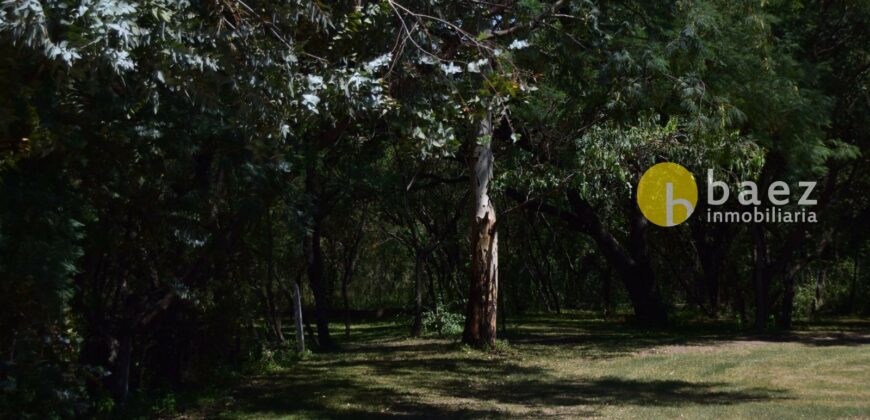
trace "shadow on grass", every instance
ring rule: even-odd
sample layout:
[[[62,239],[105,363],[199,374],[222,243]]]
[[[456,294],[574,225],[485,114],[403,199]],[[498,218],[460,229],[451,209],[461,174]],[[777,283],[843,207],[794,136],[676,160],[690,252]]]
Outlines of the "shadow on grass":
[[[379,385],[380,381],[372,380],[372,376],[350,372],[345,369],[368,366],[376,369],[378,376],[387,377],[392,381],[413,380],[419,388],[428,389],[439,382],[432,379],[438,370],[465,369],[462,361],[446,360],[441,363],[417,363],[413,360],[356,362],[328,362],[297,366],[291,374],[279,374],[257,377],[236,392],[228,407],[231,414],[227,417],[246,416],[256,417],[273,416],[295,416],[313,418],[355,419],[364,418],[487,418],[503,417],[507,414],[496,409],[482,408],[459,404],[433,404],[421,400],[419,396],[407,391],[400,391],[401,387]],[[205,417],[221,417],[220,413],[212,412]],[[414,378],[422,371],[428,371],[427,375]]]
[[[416,401],[412,394],[399,392],[389,388],[372,385],[367,386],[349,379],[332,379],[315,376],[307,377],[263,377],[238,391],[234,397],[235,401],[232,405],[233,415],[242,415],[256,417],[269,416],[286,416],[291,415],[304,417],[345,419],[398,417],[415,418],[443,418],[447,417],[463,418],[491,417],[499,413],[482,410],[432,406]]]
[[[489,359],[483,354],[462,354],[450,349],[450,345],[424,342],[417,345],[386,346],[373,348],[378,357],[347,359],[360,353],[332,354],[322,359],[304,361],[287,372],[256,377],[235,392],[231,407],[233,415],[257,417],[291,415],[320,418],[373,418],[388,417],[421,418],[494,418],[515,416],[519,413],[536,417],[567,414],[573,417],[596,416],[595,408],[607,405],[671,406],[700,405],[727,405],[789,398],[785,391],[759,388],[733,389],[722,383],[692,382],[669,380],[638,380],[610,377],[582,380],[557,378],[550,370],[536,366],[522,365],[510,360],[496,357]]]
[[[494,407],[488,403],[520,405],[537,416],[545,412],[558,412],[566,408],[574,416],[593,416],[597,412],[591,408],[607,405],[673,406],[698,405],[725,405],[786,399],[785,391],[762,389],[722,390],[722,383],[696,383],[660,380],[644,381],[607,378],[585,382],[556,383],[544,380],[522,381],[498,384],[471,385],[466,382],[455,380],[444,381],[434,389],[447,397],[442,403],[434,404],[422,401],[415,394],[399,392],[392,388],[365,385],[351,380],[319,378],[315,376],[307,378],[263,378],[237,392],[232,409],[237,414],[254,416],[275,415],[295,415],[319,418],[374,418],[389,417],[412,418],[480,418],[509,417],[516,414],[509,411],[492,408],[469,408],[469,398],[474,407]],[[335,400],[348,401],[344,407]]]
[[[613,377],[607,377],[593,380],[561,382],[553,380],[541,380],[521,381],[494,386],[486,385],[476,389],[466,389],[453,395],[458,397],[467,394],[473,395],[478,399],[491,400],[495,402],[547,407],[585,405],[597,406],[608,405],[667,406],[702,405],[725,405],[784,399],[789,397],[784,390],[756,388],[729,390],[724,383],[703,383],[672,380],[636,380]],[[454,384],[454,391],[460,384]]]
[[[750,337],[748,339],[759,341],[787,343],[799,343],[805,345],[820,347],[835,346],[857,346],[870,344],[870,333],[850,332],[815,332],[811,333],[804,333],[798,334],[788,333]]]
[[[677,326],[667,329],[656,329],[639,327],[631,324],[585,319],[573,319],[546,317],[536,317],[517,324],[502,336],[512,344],[529,345],[547,349],[568,349],[580,352],[583,357],[591,359],[603,359],[619,357],[655,347],[673,345],[707,345],[720,342],[746,338],[731,325],[722,323],[714,323],[703,325]]]
[[[694,323],[682,325],[675,325],[666,329],[648,329],[629,324],[587,319],[577,319],[547,315],[538,315],[523,320],[502,336],[513,343],[555,348],[568,348],[581,351],[585,357],[596,359],[618,357],[656,347],[676,345],[687,346],[713,345],[726,342],[743,341],[754,341],[788,343],[797,343],[810,346],[853,346],[870,344],[870,323],[865,321],[813,323],[798,324],[800,329],[795,331],[785,331],[760,334],[741,330],[731,323],[721,322]]]
[[[323,418],[496,418],[522,416],[542,417],[547,416],[590,417],[606,406],[682,407],[687,406],[724,406],[796,398],[783,389],[740,387],[722,382],[691,382],[678,380],[636,379],[615,376],[595,377],[565,377],[541,364],[525,362],[508,354],[492,354],[461,350],[458,345],[447,340],[428,339],[408,340],[404,338],[404,325],[377,324],[357,326],[349,339],[342,340],[340,351],[315,356],[279,373],[251,377],[232,393],[232,397],[205,413],[205,417],[220,417],[223,410],[229,410],[227,416],[285,416]],[[505,336],[514,347],[519,357],[545,356],[548,351],[557,356],[567,349],[581,359],[612,358],[663,346],[704,346],[738,341],[792,342],[810,346],[870,345],[869,323],[857,322],[838,332],[838,324],[818,325],[814,329],[802,328],[800,332],[762,335],[747,334],[726,323],[676,325],[667,330],[645,329],[619,323],[565,316],[544,316],[529,316],[513,324]]]

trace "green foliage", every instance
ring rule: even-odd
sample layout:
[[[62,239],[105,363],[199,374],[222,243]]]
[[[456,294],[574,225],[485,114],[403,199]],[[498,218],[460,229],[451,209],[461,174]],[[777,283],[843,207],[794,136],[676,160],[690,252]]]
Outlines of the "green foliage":
[[[813,314],[813,309],[815,301],[815,284],[809,282],[805,282],[796,286],[794,301],[794,307],[792,315],[796,318],[811,318]]]
[[[868,311],[867,252],[868,129],[868,6],[860,3],[697,0],[668,3],[522,0],[506,3],[407,0],[379,2],[266,1],[246,2],[23,0],[0,3],[0,412],[35,418],[111,416],[139,401],[143,412],[167,415],[175,410],[174,389],[206,383],[215,366],[285,372],[309,356],[278,345],[287,334],[293,283],[301,283],[306,319],[345,313],[348,320],[403,317],[418,272],[423,274],[425,333],[456,338],[462,330],[467,287],[469,154],[475,143],[491,145],[496,155],[492,199],[498,209],[503,309],[510,314],[543,310],[626,311],[629,282],[602,249],[602,242],[617,241],[632,258],[648,259],[664,303],[742,320],[756,308],[754,264],[766,262],[775,307],[789,290],[781,273],[802,266],[793,312],[803,318],[815,296],[808,274],[829,267],[821,311],[827,315]],[[699,176],[712,167],[732,181],[752,179],[819,180],[821,222],[815,226],[710,226],[694,220],[669,232],[637,226],[632,192],[642,171],[661,160],[682,163]],[[606,237],[590,238],[588,225],[566,216],[573,191],[588,203]],[[814,251],[810,245],[830,232],[836,246]],[[316,254],[321,257],[321,290],[311,287]],[[495,133],[480,137],[479,121],[491,115]],[[350,328],[351,334],[377,336],[383,330]],[[504,192],[528,193],[529,203],[518,203]]]
[[[442,337],[448,337],[457,338],[461,335],[464,325],[464,315],[460,313],[452,312],[450,306],[442,304],[439,299],[434,308],[423,312],[422,321],[424,332]]]
[[[254,372],[263,372],[268,373],[290,368],[300,361],[311,358],[313,353],[307,349],[304,353],[300,353],[287,346],[281,347],[263,347],[257,356],[256,354],[248,367],[248,369]]]
[[[33,162],[25,162],[20,169],[6,171],[0,183],[0,304],[4,308],[0,322],[0,338],[5,345],[0,363],[0,412],[22,412],[27,417],[73,416],[79,414],[87,402],[84,390],[84,380],[95,373],[77,363],[81,337],[69,305],[73,292],[72,276],[77,272],[76,260],[83,254],[79,242],[82,236],[82,223],[73,217],[80,217],[68,184],[49,173],[34,173],[27,170]],[[52,163],[43,161],[49,168]]]

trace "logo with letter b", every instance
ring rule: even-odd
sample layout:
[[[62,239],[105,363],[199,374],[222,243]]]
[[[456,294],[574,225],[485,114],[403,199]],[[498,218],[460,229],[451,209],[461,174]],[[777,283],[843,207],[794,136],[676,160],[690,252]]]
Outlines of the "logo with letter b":
[[[666,227],[675,226],[687,220],[694,211],[698,196],[697,186],[693,175],[685,168],[678,164],[666,162],[654,165],[645,172],[641,178],[637,190],[637,203],[643,215],[651,222],[659,226]]]

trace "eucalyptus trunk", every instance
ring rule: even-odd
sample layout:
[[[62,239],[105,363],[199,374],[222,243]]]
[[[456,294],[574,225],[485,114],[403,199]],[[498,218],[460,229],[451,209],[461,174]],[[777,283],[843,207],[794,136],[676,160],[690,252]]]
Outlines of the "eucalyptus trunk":
[[[492,128],[491,116],[487,115],[480,123],[478,137],[473,147],[469,162],[471,173],[471,186],[474,203],[471,236],[471,245],[472,249],[471,262],[472,269],[469,298],[463,335],[463,342],[477,346],[494,346],[496,338],[498,282],[498,241],[496,229],[496,210],[489,196],[489,188],[493,173]]]

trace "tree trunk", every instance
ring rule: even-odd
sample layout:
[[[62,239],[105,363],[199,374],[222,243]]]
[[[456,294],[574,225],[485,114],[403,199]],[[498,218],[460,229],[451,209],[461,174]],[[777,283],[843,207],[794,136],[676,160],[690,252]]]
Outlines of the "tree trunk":
[[[349,303],[348,292],[349,276],[345,275],[342,278],[341,292],[342,296],[344,311],[345,336],[350,338],[350,316]]]
[[[111,391],[116,401],[122,404],[126,402],[129,391],[129,381],[132,358],[133,338],[131,333],[122,333],[119,339],[112,370],[111,381],[112,388]]]
[[[344,308],[345,336],[350,337],[350,315],[348,289],[350,283],[353,277],[361,241],[362,242],[365,217],[360,222],[356,235],[351,244],[345,244],[343,251],[343,259],[344,269],[343,267],[341,290]]]
[[[301,292],[298,283],[293,283],[294,290],[293,293],[293,305],[295,325],[296,339],[297,351],[302,354],[305,350],[303,324],[302,313]]]
[[[315,315],[317,328],[318,342],[320,347],[327,350],[333,347],[329,329],[329,302],[324,279],[324,262],[321,245],[322,217],[318,208],[318,202],[315,189],[315,170],[309,163],[306,179],[306,192],[314,199],[313,224],[310,231],[306,233],[304,246],[307,259],[307,269],[310,285],[315,302]]]
[[[437,268],[433,269],[427,265],[425,270],[427,275],[428,283],[429,297],[432,304],[433,312],[437,317],[439,309],[439,302],[437,290],[436,276],[434,272]]]
[[[317,329],[318,342],[321,348],[328,349],[332,347],[332,343],[329,330],[329,314],[328,303],[323,276],[324,270],[324,264],[320,241],[321,237],[320,224],[317,220],[313,229],[310,233],[306,235],[306,245],[308,257],[308,275],[310,285],[315,302],[315,318]]]
[[[424,257],[422,252],[418,251],[415,260],[415,306],[414,319],[410,333],[412,337],[419,337],[422,332],[422,315],[423,307],[422,309],[423,291],[423,271]]]
[[[854,311],[855,301],[857,293],[857,288],[859,276],[860,258],[860,248],[857,246],[855,246],[855,251],[854,260],[852,281],[850,287],[848,302],[848,313],[853,315]]]
[[[778,321],[778,327],[785,329],[791,329],[792,323],[792,313],[794,308],[795,282],[795,276],[790,274],[783,276],[783,294],[781,312]]]
[[[724,264],[725,258],[730,249],[730,245],[735,234],[735,230],[726,225],[692,224],[692,234],[702,272],[698,278],[701,295],[707,297],[709,305],[709,315],[713,318],[717,317],[722,301],[720,290],[726,272]],[[700,208],[695,211],[700,214],[704,210]]]
[[[823,304],[823,294],[825,286],[826,271],[825,268],[819,268],[817,273],[816,280],[813,303],[812,304],[812,314],[815,316]]]
[[[280,344],[286,344],[286,339],[283,334],[283,324],[282,317],[281,313],[276,311],[273,316],[273,321],[275,333]]]
[[[636,205],[632,205],[629,235],[629,250],[632,263],[628,269],[623,271],[623,275],[631,277],[624,279],[634,308],[636,321],[642,324],[661,326],[667,325],[667,311],[662,301],[656,282],[656,278],[650,261],[646,237],[647,221]]]
[[[497,296],[498,302],[498,307],[502,309],[497,312],[497,322],[500,324],[502,333],[506,333],[507,329],[507,315],[505,300],[505,294],[503,289]]]
[[[532,234],[541,253],[541,258],[536,258],[531,246],[529,249],[530,260],[534,261],[538,274],[538,279],[540,284],[542,297],[547,307],[548,312],[556,311],[557,315],[561,313],[558,295],[553,287],[552,283],[553,271],[550,263],[549,256],[553,254],[552,246],[545,246],[544,242],[540,239],[540,235],[535,226],[537,221],[533,218],[530,218],[529,223],[532,229]]]
[[[762,330],[766,329],[768,314],[768,304],[769,282],[767,264],[767,251],[764,239],[764,231],[759,227],[753,228],[755,246],[754,253],[754,259],[755,265],[753,270],[753,274],[755,286],[756,303],[755,326],[756,330]]]
[[[598,271],[602,277],[602,292],[603,318],[606,320],[612,313],[612,284],[611,267],[607,267]]]
[[[547,312],[553,312],[553,308],[551,304],[549,295],[545,290],[544,280],[545,276],[543,270],[540,266],[539,262],[534,253],[532,247],[526,247],[528,252],[528,257],[522,260],[530,279],[530,288],[534,288],[537,293]]]
[[[496,228],[496,210],[489,196],[489,186],[493,173],[492,129],[491,116],[487,115],[480,124],[478,137],[474,145],[470,162],[472,195],[474,203],[471,237],[472,254],[471,259],[471,276],[470,289],[463,335],[463,342],[475,346],[495,346],[497,327],[498,263],[498,244]]]
[[[667,324],[667,313],[662,303],[654,282],[655,278],[651,267],[644,263],[636,263],[638,264],[622,271],[623,278],[623,282],[626,286],[634,311],[636,323],[658,326],[663,326]]]
[[[655,276],[649,261],[645,236],[647,222],[632,200],[628,249],[624,248],[597,216],[595,209],[574,189],[567,192],[568,201],[574,211],[573,218],[596,242],[601,252],[611,267],[617,270],[628,293],[635,315],[636,321],[643,324],[662,326],[667,324],[667,312],[657,288]]]
[[[282,345],[286,342],[283,332],[282,319],[282,313],[274,288],[276,282],[274,258],[274,238],[272,230],[272,224],[270,211],[266,210],[267,251],[266,255],[267,263],[267,273],[265,285],[263,286],[268,319],[270,322],[273,333]]]
[[[633,199],[629,205],[631,214],[628,249],[623,246],[601,221],[595,208],[581,196],[578,190],[567,190],[566,195],[572,211],[567,212],[537,200],[533,209],[558,216],[568,222],[571,228],[589,235],[596,243],[600,251],[610,266],[617,270],[628,292],[638,322],[658,326],[666,326],[668,317],[666,307],[663,303],[657,287],[655,275],[650,262],[645,236],[647,223]],[[507,194],[523,204],[531,204],[527,196],[509,188]]]

